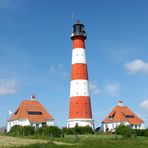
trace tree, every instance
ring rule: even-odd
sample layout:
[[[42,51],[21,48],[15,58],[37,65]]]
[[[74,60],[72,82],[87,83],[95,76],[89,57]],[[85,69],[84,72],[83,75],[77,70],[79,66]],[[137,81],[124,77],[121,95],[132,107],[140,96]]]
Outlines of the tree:
[[[116,134],[124,136],[122,137],[124,138],[130,138],[132,135],[132,129],[130,127],[123,125],[119,125],[116,130]]]

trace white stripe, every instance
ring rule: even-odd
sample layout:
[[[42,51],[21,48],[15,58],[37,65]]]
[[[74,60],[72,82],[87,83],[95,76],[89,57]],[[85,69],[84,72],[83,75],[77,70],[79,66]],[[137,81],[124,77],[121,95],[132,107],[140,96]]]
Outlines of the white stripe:
[[[79,63],[86,63],[85,49],[83,48],[76,48],[72,50],[72,64]]]
[[[78,79],[80,80],[73,80],[71,81],[70,92],[70,97],[77,96],[89,96],[89,95],[88,80],[84,80],[80,79],[82,80]]]

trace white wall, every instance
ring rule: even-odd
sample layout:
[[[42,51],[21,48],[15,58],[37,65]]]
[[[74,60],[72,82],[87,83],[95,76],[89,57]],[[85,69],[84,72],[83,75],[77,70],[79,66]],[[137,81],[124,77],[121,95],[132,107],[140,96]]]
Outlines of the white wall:
[[[11,128],[15,125],[27,126],[31,126],[31,125],[35,127],[36,129],[38,125],[38,128],[42,127],[42,123],[33,123],[31,124],[28,119],[23,119],[21,120],[16,120],[8,122],[7,123],[7,132],[9,132]],[[50,120],[46,122],[47,126],[53,126],[54,125],[54,121],[52,120]]]
[[[47,126],[54,126],[54,121],[53,120],[49,120],[46,122]]]
[[[91,119],[69,119],[67,123],[67,128],[72,128],[76,126],[76,125],[84,127],[87,126],[93,127],[91,128],[94,129],[94,121]]]
[[[109,131],[114,132],[115,132],[116,127],[120,125],[121,124],[131,127],[133,129],[144,129],[144,123],[143,123],[139,125],[132,125],[128,123],[130,122],[114,122],[116,123],[112,123],[102,124],[101,131],[106,132],[106,128],[108,127]]]
[[[106,132],[106,130],[108,127],[109,131],[115,132],[116,127],[120,125],[120,122],[115,122],[117,123],[113,123],[103,124],[101,130],[102,128],[103,132]]]
[[[12,126],[13,127],[14,125],[18,125],[25,126],[31,125],[28,119],[23,119],[21,120],[16,120],[8,122],[7,123],[7,132],[9,132]]]

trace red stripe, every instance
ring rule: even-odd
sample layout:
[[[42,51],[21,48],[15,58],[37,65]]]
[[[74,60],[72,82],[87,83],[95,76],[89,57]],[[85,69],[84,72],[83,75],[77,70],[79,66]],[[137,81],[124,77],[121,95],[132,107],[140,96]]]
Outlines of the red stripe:
[[[71,80],[75,80],[80,79],[88,80],[87,68],[87,64],[72,64],[72,71],[71,76]]]
[[[70,100],[70,106],[69,119],[80,118],[92,118],[91,106],[90,97],[86,96],[74,96],[76,97],[71,97]]]
[[[80,37],[75,37],[75,39],[73,41],[73,49],[76,48],[84,48],[85,50],[85,42],[83,38],[84,37],[82,37],[78,36]]]

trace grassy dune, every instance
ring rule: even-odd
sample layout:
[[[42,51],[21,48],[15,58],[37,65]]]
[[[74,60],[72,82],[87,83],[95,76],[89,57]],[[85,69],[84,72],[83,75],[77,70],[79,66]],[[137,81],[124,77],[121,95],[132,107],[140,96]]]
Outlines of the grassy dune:
[[[36,139],[36,140],[29,139],[23,138],[17,138],[4,136],[0,136],[0,147],[10,147],[29,148],[147,148],[148,146],[148,138],[142,137],[132,138],[124,140],[121,136],[111,135],[84,135],[78,136],[75,143],[75,139],[73,135],[69,135],[71,136],[65,136],[65,138],[54,138],[52,142],[47,139],[47,140]]]

